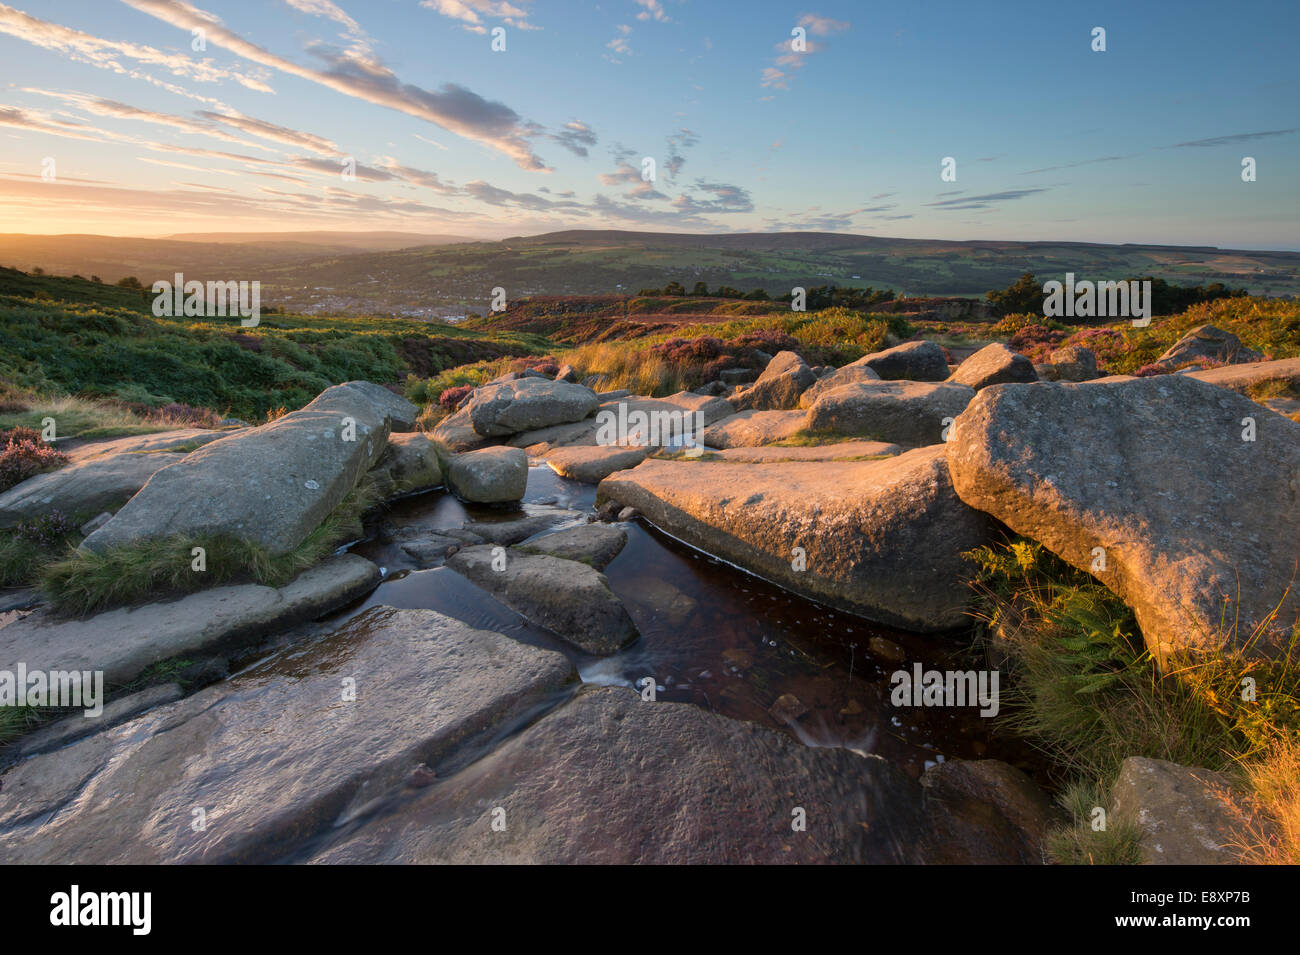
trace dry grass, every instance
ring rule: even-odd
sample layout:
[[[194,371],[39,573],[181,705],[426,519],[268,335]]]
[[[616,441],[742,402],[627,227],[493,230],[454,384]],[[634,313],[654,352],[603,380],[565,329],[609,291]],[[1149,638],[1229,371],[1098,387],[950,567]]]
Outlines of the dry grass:
[[[1294,736],[1280,738],[1265,752],[1243,765],[1242,770],[1247,784],[1254,795],[1258,817],[1248,817],[1242,814],[1237,844],[1243,862],[1250,864],[1273,865],[1300,865],[1300,744]]]
[[[149,433],[170,430],[173,425],[147,420],[136,413],[111,403],[71,396],[56,397],[30,396],[22,401],[27,410],[0,414],[0,431],[22,426],[41,430],[44,418],[54,419],[56,440],[78,437],[82,438],[109,437]]]

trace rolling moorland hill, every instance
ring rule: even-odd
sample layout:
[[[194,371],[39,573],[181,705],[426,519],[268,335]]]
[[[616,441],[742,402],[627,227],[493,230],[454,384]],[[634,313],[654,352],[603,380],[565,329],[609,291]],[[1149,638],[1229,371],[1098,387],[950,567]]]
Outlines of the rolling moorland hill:
[[[938,317],[928,301],[912,310],[912,300],[886,302],[866,309],[836,307],[794,312],[780,302],[686,296],[539,297],[511,302],[508,310],[455,325],[401,317],[305,315],[264,309],[258,327],[241,328],[239,318],[158,318],[151,313],[151,292],[73,278],[0,269],[0,379],[4,392],[107,399],[141,411],[177,404],[253,421],[284,408],[299,407],[326,386],[346,380],[364,379],[399,388],[436,418],[443,391],[487,381],[508,370],[569,362],[581,376],[600,376],[607,388],[630,387],[643,394],[665,395],[706,384],[719,368],[760,363],[760,356],[789,348],[820,364],[843,364],[886,345],[917,338],[932,338],[960,357],[991,340],[1002,340],[1037,361],[1062,344],[1081,344],[1095,351],[1103,367],[1114,374],[1139,372],[1191,328],[1209,323],[1236,334],[1249,347],[1275,358],[1300,356],[1300,303],[1256,297],[1227,297],[1158,316],[1149,328],[1135,329],[1127,323],[1066,325],[1034,314],[1007,314],[996,321]]]
[[[1130,244],[920,240],[808,232],[707,235],[579,230],[490,242],[432,242],[453,237],[316,233],[126,239],[97,236],[0,236],[0,264],[27,270],[37,266],[62,274],[97,275],[110,283],[131,274],[146,284],[180,270],[192,278],[261,280],[263,301],[289,311],[324,314],[381,314],[427,317],[488,313],[492,288],[503,287],[510,302],[524,297],[628,294],[677,281],[689,288],[700,280],[713,287],[761,288],[775,298],[798,286],[872,287],[909,295],[982,297],[987,289],[1004,287],[1025,272],[1060,278],[1068,271],[1092,280],[1153,276],[1184,285],[1220,283],[1266,296],[1300,296],[1300,253]]]

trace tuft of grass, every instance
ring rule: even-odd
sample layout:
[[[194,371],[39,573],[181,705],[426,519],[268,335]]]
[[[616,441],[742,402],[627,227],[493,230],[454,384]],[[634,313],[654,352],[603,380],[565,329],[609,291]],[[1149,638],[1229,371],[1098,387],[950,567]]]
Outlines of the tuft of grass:
[[[131,543],[103,553],[76,551],[41,568],[38,584],[54,609],[67,614],[82,616],[172,594],[183,594],[231,582],[250,581],[278,587],[288,582],[335,551],[340,544],[359,538],[363,533],[363,516],[381,501],[373,478],[365,477],[303,542],[286,554],[273,556],[255,542],[223,535],[177,536]],[[202,573],[192,569],[194,547],[204,547],[206,568]]]
[[[1277,739],[1267,751],[1244,767],[1245,778],[1265,819],[1240,817],[1237,845],[1241,852],[1242,861],[1251,864],[1300,864],[1300,741],[1293,737]]]
[[[27,734],[43,721],[41,715],[36,708],[24,706],[0,706],[0,746],[4,746],[16,739]]]
[[[1126,757],[1141,756],[1233,773],[1266,764],[1270,753],[1283,752],[1300,737],[1300,635],[1275,659],[1251,656],[1252,640],[1225,640],[1219,652],[1170,656],[1162,670],[1146,649],[1131,610],[1101,583],[1064,563],[1034,541],[1020,538],[969,553],[978,568],[973,583],[979,598],[978,617],[989,652],[1006,657],[1009,724],[1041,749],[1072,784],[1108,788]],[[1081,836],[1066,833],[1059,847],[1072,859]],[[1266,809],[1278,799],[1261,801]]]
[[[1106,805],[1106,791],[1099,782],[1077,781],[1066,788],[1059,800],[1070,815],[1073,824],[1049,834],[1047,845],[1048,854],[1059,864],[1080,865],[1135,865],[1141,862],[1140,842],[1142,833],[1137,823],[1131,819],[1108,814],[1103,829],[1094,828],[1093,808]]]

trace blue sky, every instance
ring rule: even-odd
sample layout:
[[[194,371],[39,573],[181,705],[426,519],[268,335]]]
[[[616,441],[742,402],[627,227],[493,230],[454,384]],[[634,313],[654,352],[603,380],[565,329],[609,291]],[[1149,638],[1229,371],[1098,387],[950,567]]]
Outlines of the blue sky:
[[[817,3],[608,0],[594,4],[538,0],[28,0],[0,6],[0,231],[158,235],[182,232],[387,229],[491,238],[572,228],[712,232],[804,229],[921,238],[1144,242],[1248,248],[1300,249],[1300,4],[1289,2]],[[1255,158],[1256,182],[1242,182],[1242,158]],[[1105,28],[1106,52],[1093,52],[1093,27]],[[955,182],[940,179],[944,157],[955,159]],[[804,30],[807,51],[791,49],[794,29]],[[646,158],[654,159],[655,180],[641,176]],[[498,27],[506,49],[491,49]]]

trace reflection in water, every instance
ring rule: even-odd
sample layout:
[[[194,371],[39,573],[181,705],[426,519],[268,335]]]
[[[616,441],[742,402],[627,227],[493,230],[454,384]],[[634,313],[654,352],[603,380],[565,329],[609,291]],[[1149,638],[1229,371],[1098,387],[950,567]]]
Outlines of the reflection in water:
[[[690,702],[729,716],[783,729],[811,745],[841,746],[881,755],[914,776],[942,758],[1002,758],[1046,782],[1041,760],[1009,732],[993,732],[997,721],[979,717],[977,707],[893,707],[890,674],[919,662],[928,670],[969,670],[981,667],[960,635],[920,635],[893,630],[801,598],[701,553],[644,524],[628,524],[628,546],[605,570],[612,590],[625,602],[642,638],[613,657],[597,658],[584,654],[527,621],[460,576],[444,568],[393,575],[347,617],[377,604],[438,610],[480,628],[501,631],[526,642],[559,650],[571,658],[585,682],[639,687],[652,676],[658,700]],[[502,515],[502,510],[462,506],[447,495],[433,494],[403,501],[384,517],[384,527],[419,525],[433,533],[475,519]],[[559,478],[546,467],[531,468],[525,512],[549,506],[589,509],[594,503],[595,489]],[[395,547],[383,544],[380,538],[356,549],[392,569]]]

